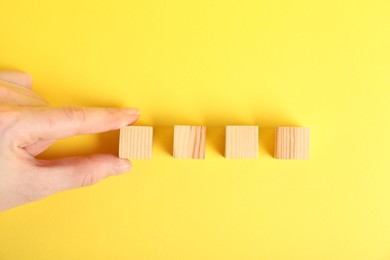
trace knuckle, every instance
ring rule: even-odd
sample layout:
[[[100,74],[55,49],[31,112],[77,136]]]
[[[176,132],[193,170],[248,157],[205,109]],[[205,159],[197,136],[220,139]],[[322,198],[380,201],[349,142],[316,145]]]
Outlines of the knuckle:
[[[112,119],[108,122],[115,122],[123,118],[125,115],[123,111],[123,110],[116,108],[104,108],[104,111],[106,115],[106,117]]]
[[[95,184],[99,181],[96,176],[96,174],[90,172],[86,172],[88,173],[85,173],[80,186],[83,187],[91,186],[91,185]]]
[[[118,113],[118,109],[116,108],[105,108],[106,112],[111,115],[117,115]]]
[[[86,120],[86,112],[84,108],[80,106],[65,106],[67,107],[63,107],[62,110],[64,114],[66,119],[69,120],[72,125],[74,125],[74,129],[75,133],[73,134],[77,134],[82,127],[84,123]]]
[[[84,175],[82,179],[81,184],[80,186],[83,187],[90,186],[99,182],[102,178],[100,174],[99,173],[100,169],[96,167],[96,160],[95,160],[91,158],[87,158],[84,163],[85,163],[85,166],[86,172],[83,173]]]
[[[66,106],[61,109],[67,118],[73,121],[79,121],[84,122],[86,117],[86,112],[84,108],[80,106]]]

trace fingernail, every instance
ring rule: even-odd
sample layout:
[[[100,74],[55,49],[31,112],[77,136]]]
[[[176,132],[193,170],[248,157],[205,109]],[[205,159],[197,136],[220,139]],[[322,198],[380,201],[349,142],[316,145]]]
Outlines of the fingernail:
[[[117,175],[129,172],[132,168],[132,166],[129,160],[125,159],[120,159],[120,161],[115,165],[115,169],[114,171],[116,175]]]
[[[127,108],[126,110],[125,108],[125,113],[131,115],[139,115],[140,113],[139,109],[135,108]]]

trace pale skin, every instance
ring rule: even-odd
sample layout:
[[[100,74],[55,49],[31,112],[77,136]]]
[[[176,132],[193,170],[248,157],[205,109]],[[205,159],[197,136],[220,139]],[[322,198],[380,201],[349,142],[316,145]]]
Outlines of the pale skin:
[[[114,155],[108,154],[95,154],[87,156],[64,158],[53,160],[44,160],[35,158],[57,140],[77,135],[97,133],[118,129],[122,126],[133,124],[138,118],[140,113],[137,109],[113,108],[91,108],[74,106],[70,107],[51,107],[47,101],[32,91],[32,80],[30,75],[26,73],[13,71],[0,71],[0,206],[0,212],[23,204],[38,200],[61,191],[92,185],[107,177],[129,172],[132,164],[126,159],[121,159]]]

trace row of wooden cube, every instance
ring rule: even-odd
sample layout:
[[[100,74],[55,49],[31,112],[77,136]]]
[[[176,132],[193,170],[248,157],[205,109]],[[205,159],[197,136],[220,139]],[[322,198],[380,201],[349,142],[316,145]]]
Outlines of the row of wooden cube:
[[[276,128],[275,141],[275,158],[280,159],[284,159],[305,160],[309,159],[309,145],[310,133],[309,128],[301,127],[292,127],[282,126]],[[225,153],[225,157],[229,159],[254,159],[258,158],[258,126],[226,126]],[[178,125],[174,127],[173,154],[174,158],[183,159],[205,159],[206,126],[190,126]],[[126,126],[121,128],[120,134],[119,157],[133,159],[151,159],[152,153],[153,127],[147,126]]]

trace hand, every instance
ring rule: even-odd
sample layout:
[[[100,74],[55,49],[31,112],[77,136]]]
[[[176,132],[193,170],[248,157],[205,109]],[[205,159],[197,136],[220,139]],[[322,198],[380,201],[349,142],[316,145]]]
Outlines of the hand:
[[[49,103],[31,90],[32,80],[28,74],[20,72],[0,71],[0,211],[41,199],[49,195],[65,190],[92,185],[109,176],[116,175],[127,172],[131,169],[131,163],[126,159],[121,159],[113,155],[105,154],[66,158],[51,160],[42,160],[34,158],[58,139],[69,137],[76,135],[103,132],[116,129],[133,123],[140,117],[137,109],[104,108],[66,107],[55,108],[50,107]]]

